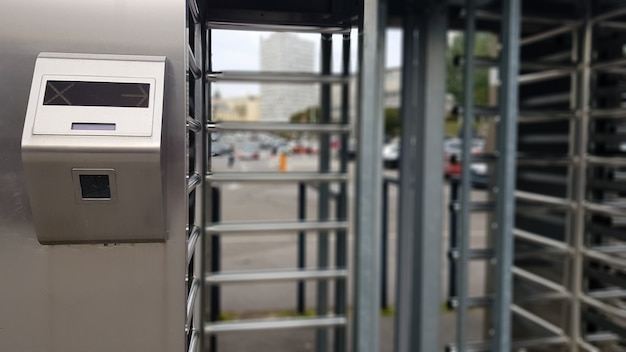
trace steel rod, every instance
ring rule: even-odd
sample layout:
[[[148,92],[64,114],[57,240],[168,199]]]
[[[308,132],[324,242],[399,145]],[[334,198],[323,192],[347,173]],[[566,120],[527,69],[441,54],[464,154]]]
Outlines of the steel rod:
[[[531,35],[520,39],[520,45],[523,46],[531,44],[552,38],[556,36],[570,32],[576,28],[580,24],[575,23],[573,24],[567,24],[563,26],[551,29],[547,31]]]
[[[595,260],[603,263],[610,266],[619,268],[621,270],[626,270],[626,258],[620,258],[612,256],[596,251],[588,249],[583,249],[583,253],[586,258]]]
[[[310,269],[283,271],[276,271],[236,272],[226,272],[214,273],[206,275],[205,280],[207,283],[216,284],[237,283],[246,282],[273,281],[308,280],[332,279],[339,278],[343,278],[347,277],[347,270],[343,269]]]
[[[571,251],[570,247],[565,243],[555,240],[551,239],[547,237],[532,233],[531,232],[518,229],[514,229],[514,234],[516,238],[521,239],[528,242],[549,247],[560,250],[566,253],[570,253]]]
[[[268,232],[279,233],[303,231],[334,230],[347,229],[349,223],[345,221],[297,221],[295,222],[261,222],[239,223],[213,223],[206,228],[206,232],[211,233],[218,233],[223,235],[235,233],[257,233]]]
[[[198,278],[193,278],[190,290],[189,291],[187,299],[186,312],[186,319],[185,326],[190,329],[192,319],[194,314],[195,303],[200,289],[201,282]]]
[[[232,332],[255,331],[290,329],[333,327],[346,324],[346,317],[325,316],[325,317],[292,318],[248,320],[228,322],[224,322],[205,324],[204,331],[208,334],[215,334]]]
[[[192,20],[194,24],[198,24],[200,21],[200,13],[198,5],[196,0],[187,0],[187,6],[191,15]]]
[[[511,308],[513,313],[527,320],[553,334],[559,336],[565,336],[564,330],[559,327],[551,323],[545,319],[523,308],[516,304],[513,304]]]
[[[600,165],[613,166],[617,167],[626,166],[626,158],[620,157],[609,157],[591,156],[587,156],[586,159],[588,164],[595,165]]]
[[[349,133],[351,130],[350,126],[346,124],[322,123],[318,124],[312,123],[296,123],[274,122],[254,122],[232,121],[225,121],[221,122],[208,123],[207,127],[211,132],[218,131],[258,131],[281,132],[285,131],[292,132],[328,133]]]
[[[538,275],[525,270],[518,267],[514,267],[511,271],[514,275],[518,277],[526,280],[549,289],[553,290],[560,293],[569,294],[569,291],[562,285],[555,283],[552,281],[544,278]]]
[[[202,71],[196,60],[194,53],[191,47],[189,45],[188,48],[188,60],[189,70],[193,76],[196,81],[202,77]]]
[[[315,26],[308,26],[284,24],[277,25],[256,23],[248,23],[212,21],[208,21],[207,26],[212,29],[236,30],[253,31],[287,32],[296,33],[313,33],[317,34],[321,33],[344,34],[350,33],[352,27],[332,26],[325,27]]]
[[[549,70],[538,72],[523,74],[518,77],[518,82],[520,85],[527,84],[536,83],[563,77],[571,76],[572,70],[552,69],[554,70]]]
[[[601,301],[583,294],[582,293],[580,298],[582,302],[597,309],[601,311],[605,314],[623,319],[626,319],[626,309],[611,305],[605,303]]]
[[[541,194],[534,193],[523,191],[515,191],[514,195],[517,200],[521,200],[541,203],[543,204],[569,208],[573,208],[576,206],[569,200],[564,198],[549,196]]]
[[[197,352],[200,345],[200,335],[197,330],[192,330],[191,335],[189,342],[189,347],[187,351],[190,352]]]
[[[191,261],[191,260],[194,256],[197,244],[201,234],[201,227],[197,226],[193,226],[192,230],[188,237],[187,244],[187,265],[189,265]]]
[[[456,325],[456,343],[459,352],[464,352],[467,338],[467,299],[469,287],[470,234],[470,224],[471,180],[471,168],[472,130],[474,123],[474,69],[475,33],[476,29],[475,18],[476,5],[474,0],[465,0],[466,11],[464,41],[464,55],[466,63],[463,70],[464,102],[462,129],[462,135],[463,139],[461,153],[461,183],[459,201],[460,205],[458,227],[458,259],[456,264],[457,292],[458,301]]]
[[[334,83],[336,84],[349,82],[349,79],[341,75],[322,75],[314,73],[304,72],[269,72],[227,71],[225,72],[211,72],[207,74],[207,80],[214,82],[249,82],[272,83],[307,84],[322,83],[329,84]]]
[[[201,132],[202,128],[202,124],[198,121],[190,116],[187,116],[187,128],[191,131],[195,133]]]
[[[255,173],[245,172],[220,172],[206,175],[206,180],[215,183],[240,182],[275,182],[279,183],[292,182],[302,182],[306,183],[311,182],[348,182],[348,175],[343,173],[327,173],[305,172],[292,172],[284,173],[262,172]]]
[[[306,184],[302,182],[298,184],[298,220],[305,221],[307,216],[307,188]],[[306,231],[299,231],[298,234],[297,257],[297,263],[298,269],[303,270],[306,266]],[[306,302],[305,297],[306,293],[305,288],[305,282],[301,279],[297,284],[297,290],[296,307],[299,314],[303,314],[305,311]]]
[[[382,158],[383,136],[383,94],[381,82],[383,82],[386,22],[387,16],[387,0],[363,0],[359,28],[359,74],[358,85],[357,132],[358,154],[355,173],[355,228],[354,255],[354,291],[352,327],[353,329],[351,351],[368,352],[378,352],[380,347],[380,316],[379,311],[380,259],[379,253],[380,243],[379,231],[381,219]]]
[[[590,19],[591,24],[595,24],[599,22],[605,21],[619,16],[626,15],[626,8],[620,8],[612,10],[611,10],[604,13],[596,16]]]
[[[198,173],[193,174],[187,178],[187,189],[188,193],[192,192],[194,190],[202,183],[202,179]]]

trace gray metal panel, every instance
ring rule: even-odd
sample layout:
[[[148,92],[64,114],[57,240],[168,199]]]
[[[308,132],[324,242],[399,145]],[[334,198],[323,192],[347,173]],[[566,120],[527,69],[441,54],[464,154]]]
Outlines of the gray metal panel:
[[[145,0],[121,1],[96,0],[87,2],[77,0],[24,2],[17,0],[4,0],[0,18],[0,110],[0,280],[0,350],[5,351],[179,351],[184,348],[185,290],[185,177],[184,170],[185,148],[184,141],[186,108],[184,104],[185,92],[185,3],[181,1],[162,1],[157,3]],[[168,241],[164,243],[113,245],[87,245],[41,246],[36,239],[23,178],[19,146],[35,59],[38,53],[45,51],[126,54],[167,56],[164,117],[165,181],[167,206],[172,210],[167,217]]]

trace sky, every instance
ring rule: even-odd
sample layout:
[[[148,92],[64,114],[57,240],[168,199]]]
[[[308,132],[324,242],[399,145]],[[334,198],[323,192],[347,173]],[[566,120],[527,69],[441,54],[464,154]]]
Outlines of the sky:
[[[212,62],[214,71],[243,70],[260,71],[260,40],[269,36],[272,32],[255,32],[231,30],[212,30]],[[386,62],[386,67],[399,67],[401,59],[401,31],[396,29],[390,29],[387,33],[386,43],[387,47]],[[227,83],[215,84],[215,88],[224,98],[245,96],[250,94],[259,95],[259,84]],[[341,36],[335,35],[333,39],[333,71],[338,73],[341,63]],[[316,44],[316,70],[319,70],[320,34],[296,34]],[[351,65],[353,72],[356,68],[357,50],[357,33],[353,30],[352,37],[352,61]]]

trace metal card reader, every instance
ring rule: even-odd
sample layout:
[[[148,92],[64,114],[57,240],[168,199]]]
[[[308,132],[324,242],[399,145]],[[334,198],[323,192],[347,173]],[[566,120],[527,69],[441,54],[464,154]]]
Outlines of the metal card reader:
[[[162,130],[165,68],[165,57],[51,53],[41,53],[36,60],[22,138],[22,158],[31,207],[38,240],[43,244],[76,243],[148,242],[166,241],[163,178]]]

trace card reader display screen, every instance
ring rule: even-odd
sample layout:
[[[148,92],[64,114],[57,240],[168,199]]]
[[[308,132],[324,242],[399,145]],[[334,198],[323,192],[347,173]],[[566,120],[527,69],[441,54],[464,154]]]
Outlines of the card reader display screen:
[[[81,81],[64,81],[52,80],[46,83],[43,105],[80,106],[121,107],[149,108],[149,101],[150,83],[129,83],[107,82]]]
[[[109,179],[109,175],[79,175],[80,182],[80,186],[83,199],[111,199],[111,191]]]

